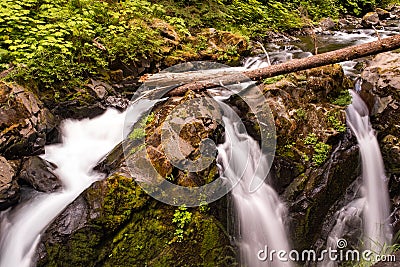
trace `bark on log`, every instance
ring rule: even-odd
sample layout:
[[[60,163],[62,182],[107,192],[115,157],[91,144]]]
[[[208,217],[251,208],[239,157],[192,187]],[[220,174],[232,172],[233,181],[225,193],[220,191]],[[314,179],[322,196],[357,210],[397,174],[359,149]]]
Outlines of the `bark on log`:
[[[249,79],[254,80],[258,80],[275,76],[322,66],[355,59],[393,50],[400,48],[400,35],[397,35],[383,39],[359,45],[352,46],[337,50],[305,58],[292,60],[281,64],[273,65],[263,68],[241,72],[244,75],[232,74],[216,78],[188,83],[171,90],[168,94],[169,96],[182,95],[188,90],[198,91],[215,87],[222,85],[220,84],[226,85],[243,82]]]

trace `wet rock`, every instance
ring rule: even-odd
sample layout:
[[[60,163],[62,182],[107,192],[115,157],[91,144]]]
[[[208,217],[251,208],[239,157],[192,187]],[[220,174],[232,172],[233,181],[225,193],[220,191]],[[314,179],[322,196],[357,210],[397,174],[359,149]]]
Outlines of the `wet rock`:
[[[11,85],[0,82],[0,127],[1,131],[0,136],[0,153],[9,159],[16,159],[21,157],[43,153],[46,142],[46,135],[56,130],[56,126],[58,122],[49,110],[44,107],[42,102],[30,91],[17,85]]]
[[[24,161],[18,178],[33,187],[35,190],[48,193],[56,191],[62,187],[62,183],[54,172],[56,166],[37,156],[33,156]]]
[[[173,219],[177,208],[153,200],[138,186],[132,178],[125,176],[118,171],[103,181],[96,182],[71,204],[65,210],[44,233],[37,255],[37,266],[49,266],[60,265],[81,266],[85,265],[94,266],[140,266],[144,265],[165,266],[182,266],[189,262],[194,266],[205,264],[216,266],[235,266],[235,260],[229,240],[220,227],[215,217],[200,212],[196,209],[188,209],[191,215],[190,223],[186,227],[183,239],[177,243],[175,234],[176,228]]]
[[[400,19],[400,6],[398,5],[393,5],[391,9],[390,10],[391,17],[389,18],[396,20]]]
[[[368,63],[368,67],[364,69],[361,76],[363,80],[362,87],[362,94],[371,107],[371,114],[374,115],[372,122],[373,124],[377,124],[377,129],[386,133],[391,132],[394,136],[399,136],[400,132],[398,124],[398,109],[400,106],[400,98],[399,94],[400,84],[399,71],[398,67],[400,64],[400,53],[381,53]]]
[[[202,213],[197,208],[189,209],[193,220],[185,230],[187,234],[181,242],[176,242],[175,226],[172,222],[176,208],[153,200],[139,187],[138,182],[160,180],[186,187],[200,186],[214,180],[219,176],[214,160],[205,170],[188,172],[182,170],[180,166],[188,167],[186,159],[197,160],[202,152],[202,140],[208,138],[221,144],[222,131],[220,126],[206,115],[205,111],[210,111],[210,104],[201,93],[188,92],[183,96],[172,97],[154,107],[150,114],[138,121],[128,138],[101,161],[97,168],[108,173],[108,178],[92,185],[58,217],[46,232],[42,240],[38,266],[50,266],[67,262],[72,265],[131,266],[149,264],[164,266],[179,266],[190,261],[193,266],[208,263],[213,266],[231,266],[235,264],[235,253],[228,239],[216,225],[226,227],[226,198],[210,206],[210,212]],[[277,134],[277,154],[271,182],[290,206],[291,215],[290,220],[296,248],[308,248],[314,243],[321,231],[321,221],[326,218],[332,205],[344,195],[343,188],[350,184],[358,171],[358,152],[354,139],[347,138],[344,113],[347,89],[353,85],[345,78],[340,64],[287,75],[265,85],[262,89],[274,115]],[[256,140],[260,140],[260,129],[254,122],[254,116],[239,98],[232,97],[229,102],[240,115],[247,130]],[[150,161],[152,170],[159,174],[151,178],[144,161]],[[197,115],[186,122],[181,116],[193,112]],[[68,223],[77,209],[77,223]],[[219,117],[217,109],[210,118]],[[186,102],[192,103],[187,106],[181,106]],[[209,157],[214,156],[211,148]],[[175,153],[178,149],[182,157]],[[190,251],[198,251],[194,256]]]
[[[128,107],[130,103],[128,99],[121,97],[112,96],[108,96],[105,101],[105,105],[108,107],[112,107],[119,110],[124,110]]]
[[[0,211],[4,210],[18,202],[19,198],[19,186],[14,178],[15,172],[11,166],[8,162],[4,157],[0,156]]]
[[[379,16],[377,12],[369,12],[363,16],[362,21],[362,25],[365,27],[370,28],[370,27],[378,25],[380,21],[379,18]]]
[[[112,91],[112,87],[108,84],[102,81],[91,79],[91,83],[86,85],[89,89],[90,88],[95,97],[96,97],[100,100],[104,99],[107,95],[109,91]]]
[[[376,8],[375,11],[378,15],[379,19],[382,20],[390,18],[391,15],[390,12],[381,8]]]
[[[319,26],[323,31],[327,31],[334,30],[336,26],[336,23],[330,18],[325,18],[321,20],[318,25],[319,25]]]
[[[87,102],[83,102],[77,99],[73,100],[70,100],[57,103],[53,109],[52,108],[52,113],[56,114],[62,118],[82,119],[87,118],[93,118],[102,114],[106,111],[107,107],[103,103],[99,102],[92,102],[92,100]]]
[[[118,83],[122,81],[124,77],[123,71],[119,69],[119,70],[110,71],[109,74],[111,81],[115,83]]]
[[[299,41],[300,40],[292,35],[296,35],[292,33],[291,34],[279,32],[269,31],[265,33],[265,35],[262,40],[263,43],[271,43],[275,44],[286,43],[290,43]]]
[[[338,24],[339,28],[342,30],[350,30],[362,28],[362,19],[349,15],[345,15],[344,18],[339,19]]]
[[[357,145],[351,142],[340,145],[330,157],[328,161],[322,166],[316,169],[308,169],[296,178],[285,190],[284,197],[289,205],[289,212],[291,220],[291,235],[294,241],[294,246],[298,249],[306,249],[312,246],[319,238],[323,229],[322,218],[328,219],[331,215],[329,211],[336,201],[342,198],[347,187],[360,175],[359,162],[359,153]]]

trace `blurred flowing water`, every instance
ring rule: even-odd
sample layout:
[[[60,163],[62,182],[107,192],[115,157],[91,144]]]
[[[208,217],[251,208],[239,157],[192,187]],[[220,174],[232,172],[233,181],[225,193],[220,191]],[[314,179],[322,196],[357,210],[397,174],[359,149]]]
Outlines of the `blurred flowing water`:
[[[231,197],[233,202],[234,216],[236,221],[235,230],[235,241],[239,248],[241,266],[250,266],[254,267],[261,266],[292,266],[291,262],[284,262],[266,257],[272,249],[276,251],[283,250],[288,252],[290,248],[284,224],[284,218],[286,218],[287,212],[285,205],[281,202],[277,193],[274,189],[264,181],[267,176],[272,162],[269,162],[266,156],[262,152],[258,143],[250,136],[244,132],[244,126],[240,124],[240,119],[232,109],[224,109],[225,142],[218,146],[218,153],[217,162],[219,162],[220,172],[230,183],[235,184],[231,192]],[[260,257],[265,257],[265,261],[260,260],[258,256],[258,250],[265,250]]]
[[[361,197],[356,198],[340,210],[337,214],[337,220],[328,238],[327,246],[336,249],[338,240],[344,237],[358,227],[362,228],[360,239],[362,240],[360,249],[367,249],[378,255],[382,253],[387,253],[386,249],[390,246],[392,237],[392,231],[389,220],[390,212],[390,202],[387,183],[383,161],[378,142],[369,119],[369,111],[366,105],[356,91],[351,90],[352,103],[346,110],[347,123],[357,139],[359,146],[361,158],[362,174]],[[332,262],[325,265],[328,266],[337,266],[337,263]]]
[[[124,128],[126,117],[126,112],[121,113],[113,109],[109,109],[99,117],[77,121],[73,120],[65,120],[62,125],[62,143],[46,146],[43,158],[57,165],[55,172],[64,185],[62,191],[49,194],[43,193],[36,193],[13,208],[1,213],[0,218],[0,267],[28,267],[35,264],[31,261],[40,238],[41,234],[57,215],[83,191],[94,182],[104,178],[104,174],[95,172],[92,170],[98,161],[123,139]],[[144,112],[155,103],[148,101],[139,101],[128,114],[134,114],[129,119],[133,124]]]

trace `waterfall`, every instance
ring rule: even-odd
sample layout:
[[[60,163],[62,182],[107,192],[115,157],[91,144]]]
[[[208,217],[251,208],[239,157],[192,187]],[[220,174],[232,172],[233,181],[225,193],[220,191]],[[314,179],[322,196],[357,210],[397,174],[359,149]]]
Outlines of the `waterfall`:
[[[133,105],[128,114],[132,116],[127,118],[126,112],[121,113],[113,109],[108,110],[100,116],[92,119],[85,119],[80,121],[72,120],[65,120],[62,125],[62,143],[46,146],[43,158],[57,165],[55,172],[64,185],[62,191],[49,194],[39,193],[19,205],[0,214],[0,267],[28,267],[32,265],[32,257],[40,240],[40,235],[58,214],[84,190],[95,181],[104,178],[104,174],[94,172],[92,169],[101,158],[123,139],[124,125],[127,119],[132,124],[139,118],[141,114],[152,106],[155,101],[142,100]]]
[[[330,234],[327,241],[327,246],[333,249],[337,249],[337,242],[346,235],[354,235],[358,228],[363,228],[362,244],[364,249],[368,249],[377,254],[385,253],[386,246],[390,244],[392,236],[389,220],[390,204],[384,166],[377,139],[371,125],[369,118],[369,111],[366,105],[358,93],[361,80],[356,80],[356,91],[351,90],[352,103],[346,110],[347,123],[357,139],[360,151],[362,168],[362,188],[361,186],[362,197],[354,199],[337,213],[337,221]],[[325,261],[323,267],[337,266],[337,263]]]
[[[388,220],[390,213],[390,204],[386,179],[383,161],[380,151],[378,142],[369,120],[369,110],[359,95],[351,90],[353,100],[346,113],[349,126],[355,135],[359,144],[362,164],[362,170],[365,204],[363,209],[364,229],[364,244],[365,248],[369,249],[376,253],[381,253],[383,248],[391,242],[391,231]]]
[[[278,251],[280,250],[289,251],[289,246],[283,221],[286,214],[286,210],[284,205],[273,188],[263,181],[268,174],[269,168],[271,164],[263,154],[257,142],[247,134],[243,133],[243,125],[240,125],[240,120],[232,110],[224,109],[224,114],[223,119],[225,130],[225,142],[218,146],[218,154],[217,161],[219,165],[221,176],[229,182],[236,184],[233,188],[231,192],[235,214],[238,226],[236,240],[239,245],[241,266],[257,267],[258,266],[291,266],[291,262],[283,262],[276,259],[268,259],[262,262],[258,257],[258,251],[264,250],[263,254],[268,253],[265,249],[267,247],[269,251],[274,250]],[[253,190],[254,182],[259,186]]]

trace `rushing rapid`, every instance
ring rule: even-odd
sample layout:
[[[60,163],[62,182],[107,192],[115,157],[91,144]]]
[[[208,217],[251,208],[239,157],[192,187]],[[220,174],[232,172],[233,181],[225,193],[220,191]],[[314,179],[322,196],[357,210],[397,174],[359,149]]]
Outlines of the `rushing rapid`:
[[[336,223],[328,237],[327,246],[333,249],[337,249],[337,241],[354,232],[359,232],[363,249],[367,249],[377,254],[386,253],[385,249],[391,244],[392,232],[389,221],[390,209],[390,204],[387,183],[383,161],[376,136],[369,119],[369,112],[368,108],[362,99],[357,93],[360,89],[360,81],[356,81],[355,91],[351,90],[352,99],[352,103],[346,110],[347,123],[357,139],[361,156],[362,174],[362,180],[360,186],[361,196],[353,200],[340,210],[337,213]],[[326,262],[322,266],[327,267],[337,266],[337,262]]]
[[[353,101],[346,111],[349,126],[355,135],[359,144],[362,166],[363,185],[365,201],[363,209],[364,229],[364,247],[378,253],[380,253],[384,247],[390,244],[391,240],[391,230],[389,225],[390,205],[388,190],[383,161],[378,142],[369,120],[369,112],[367,107],[359,95],[351,90]]]
[[[231,191],[237,230],[235,237],[240,251],[240,258],[241,266],[249,266],[253,267],[262,266],[292,266],[291,262],[282,262],[270,259],[260,260],[257,253],[261,250],[265,250],[261,258],[268,252],[264,249],[280,251],[279,250],[289,251],[289,244],[284,225],[284,219],[287,213],[285,206],[279,199],[278,195],[275,190],[264,181],[268,174],[271,164],[263,154],[257,142],[250,136],[246,133],[243,133],[243,126],[236,114],[230,109],[224,109],[225,113],[223,119],[225,127],[225,142],[218,146],[218,156],[217,160],[220,165],[220,174],[231,183],[236,184]],[[254,183],[258,185],[255,188]]]
[[[113,109],[109,109],[102,115],[93,119],[75,120],[67,120],[62,123],[62,143],[46,146],[43,158],[57,165],[55,172],[64,185],[62,191],[50,194],[40,193],[34,194],[32,198],[27,200],[14,208],[3,212],[0,216],[1,221],[0,228],[0,267],[9,267],[13,266],[28,267],[32,265],[32,257],[40,240],[40,235],[58,214],[84,190],[95,181],[104,178],[104,174],[98,173],[92,170],[96,163],[118,143],[123,139],[124,125],[127,119],[132,123],[136,121],[144,111],[151,107],[152,101],[139,101],[128,114],[133,114],[130,119],[126,117],[126,112],[121,113]]]

